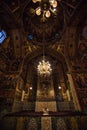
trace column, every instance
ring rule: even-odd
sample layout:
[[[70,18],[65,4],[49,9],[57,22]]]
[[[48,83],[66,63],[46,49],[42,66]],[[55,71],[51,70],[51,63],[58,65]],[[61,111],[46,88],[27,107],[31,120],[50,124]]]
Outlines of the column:
[[[72,76],[71,74],[67,74],[69,83],[70,85],[70,87],[72,95],[75,108],[75,110],[80,111],[81,111],[81,109],[77,95],[75,88],[75,87]]]

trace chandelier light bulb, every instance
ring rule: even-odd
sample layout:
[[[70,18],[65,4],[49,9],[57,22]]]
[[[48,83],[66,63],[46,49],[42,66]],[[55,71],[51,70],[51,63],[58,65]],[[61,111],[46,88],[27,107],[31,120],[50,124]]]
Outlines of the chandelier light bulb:
[[[40,0],[32,0],[33,3],[40,2],[42,1]]]
[[[36,13],[38,16],[41,15],[41,7],[37,7],[39,8],[36,8]]]
[[[52,5],[54,2],[54,0],[49,0],[49,3]]]
[[[52,4],[52,5],[55,9],[57,6],[57,1],[55,0],[54,1]]]
[[[56,8],[54,8],[49,10],[53,11],[51,12],[56,15],[57,13],[57,12]]]
[[[45,14],[45,15],[48,19],[51,15],[50,11],[48,9]]]
[[[53,11],[54,13],[56,10],[56,8],[54,8]]]

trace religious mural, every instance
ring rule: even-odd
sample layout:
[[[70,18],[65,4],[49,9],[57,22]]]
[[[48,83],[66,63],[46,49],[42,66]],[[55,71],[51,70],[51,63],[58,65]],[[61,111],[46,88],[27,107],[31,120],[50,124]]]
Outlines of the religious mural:
[[[31,118],[28,124],[28,129],[26,130],[37,130],[37,123],[35,119],[33,118]]]
[[[76,84],[76,88],[79,100],[82,106],[82,109],[86,111],[87,111],[87,73],[77,73],[75,74],[74,75],[75,82]]]
[[[87,67],[87,21],[85,21],[85,22],[81,28],[79,33],[79,37],[78,50],[80,61],[80,62],[82,66],[82,67],[86,69]]]
[[[58,120],[57,118],[57,122],[56,127],[57,125],[57,130],[67,130],[65,121],[61,118],[59,118]]]
[[[78,50],[79,48],[79,57],[81,58],[80,61],[81,65],[86,69],[87,65],[87,41],[83,40],[82,39],[79,43]]]

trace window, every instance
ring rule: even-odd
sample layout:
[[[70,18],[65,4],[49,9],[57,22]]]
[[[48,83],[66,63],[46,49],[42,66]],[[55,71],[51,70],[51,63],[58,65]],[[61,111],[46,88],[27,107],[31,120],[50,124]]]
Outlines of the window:
[[[33,39],[33,35],[31,34],[29,35],[28,36],[29,40],[32,40]]]
[[[6,33],[3,29],[1,32],[0,30],[0,43],[1,45],[6,38]]]

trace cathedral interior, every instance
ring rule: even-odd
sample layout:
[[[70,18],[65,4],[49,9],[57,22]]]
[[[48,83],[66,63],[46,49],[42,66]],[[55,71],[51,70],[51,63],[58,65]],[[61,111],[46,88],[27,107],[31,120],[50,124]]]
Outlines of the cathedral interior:
[[[0,130],[87,130],[87,0],[0,0]]]

